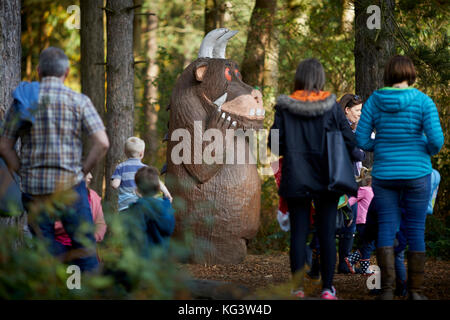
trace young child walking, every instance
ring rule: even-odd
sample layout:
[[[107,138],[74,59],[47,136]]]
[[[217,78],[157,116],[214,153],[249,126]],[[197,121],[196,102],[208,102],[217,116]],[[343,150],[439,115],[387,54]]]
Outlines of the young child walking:
[[[111,184],[114,189],[118,189],[118,210],[123,211],[127,209],[129,205],[137,201],[139,197],[136,192],[135,173],[141,168],[147,166],[142,161],[145,149],[145,142],[141,139],[137,137],[131,137],[126,140],[124,150],[128,159],[117,166],[111,178],[112,179]],[[169,192],[163,183],[158,178],[160,189],[167,198],[172,202],[172,198]]]
[[[361,167],[360,175],[357,180],[360,184],[358,191],[357,197],[350,197],[349,202],[350,206],[356,206],[356,228],[359,235],[363,234],[366,224],[367,213],[374,195],[371,186],[371,176],[370,174],[371,170],[365,167]],[[370,253],[375,249],[373,241],[369,241],[357,251],[344,259],[351,274],[355,274],[356,270],[354,266],[358,261],[362,267],[358,271],[363,274],[372,274],[369,269],[370,261]]]

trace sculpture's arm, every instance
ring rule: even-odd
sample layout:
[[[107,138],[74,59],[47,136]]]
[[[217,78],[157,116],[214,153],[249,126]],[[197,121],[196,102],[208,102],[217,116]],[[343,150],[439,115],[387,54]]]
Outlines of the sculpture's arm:
[[[212,112],[206,121],[206,127],[198,125],[186,129],[191,133],[191,163],[182,163],[191,176],[195,178],[198,184],[205,183],[218,173],[221,169],[226,159],[226,143],[225,138],[226,134],[226,130],[232,128],[229,120],[225,117],[222,117],[222,112]],[[208,158],[211,152],[204,152],[206,148],[214,142],[212,141],[202,141],[206,139],[208,134],[215,136],[213,137],[219,136],[222,141],[221,148],[214,148],[213,156],[217,159],[221,159],[223,160],[211,163]],[[201,147],[196,148],[194,147],[195,141],[194,140],[200,136],[202,140]],[[216,145],[220,147],[220,143]],[[195,161],[196,159],[201,161]]]

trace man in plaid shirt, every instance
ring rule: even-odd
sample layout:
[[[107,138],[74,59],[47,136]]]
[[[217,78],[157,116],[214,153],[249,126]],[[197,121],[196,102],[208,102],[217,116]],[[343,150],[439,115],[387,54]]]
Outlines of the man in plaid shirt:
[[[84,271],[91,271],[99,267],[95,252],[95,243],[92,214],[90,209],[84,177],[106,153],[109,147],[109,143],[103,123],[91,101],[87,96],[73,91],[63,84],[69,72],[69,60],[60,48],[49,47],[41,52],[38,69],[40,81],[38,95],[34,110],[25,89],[28,83],[21,83],[13,94],[15,101],[7,113],[5,123],[0,139],[0,154],[5,160],[10,170],[18,172],[21,178],[23,203],[29,214],[29,223],[34,233],[44,237],[48,242],[50,252],[57,256],[65,254],[64,250],[54,238],[54,220],[61,220],[72,241],[72,250],[69,254],[70,260]],[[83,163],[82,159],[82,132],[86,132],[92,142],[92,147]],[[14,147],[19,136],[21,140],[20,160]],[[88,224],[93,227],[87,232],[81,230],[82,224]],[[53,204],[64,202],[63,210]],[[89,246],[82,245],[83,239],[88,239]],[[52,203],[55,210],[48,210],[48,203]],[[26,112],[29,116],[25,117]]]

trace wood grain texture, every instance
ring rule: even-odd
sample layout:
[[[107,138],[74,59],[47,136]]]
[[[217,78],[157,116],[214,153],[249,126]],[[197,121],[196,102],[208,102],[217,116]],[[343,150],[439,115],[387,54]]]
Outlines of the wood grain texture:
[[[274,20],[277,4],[277,0],[256,0],[250,21],[247,41],[242,66],[242,75],[245,81],[251,85],[262,87],[264,84],[264,77],[266,53],[270,49],[273,35]]]
[[[0,0],[0,119],[2,119],[12,103],[12,92],[19,83],[21,78],[21,31],[20,0]]]
[[[394,33],[394,16],[395,0],[362,0],[355,2],[355,45],[354,49],[355,63],[355,74],[356,94],[362,97],[365,102],[374,91],[384,86],[384,66],[388,61],[396,52]],[[367,26],[367,20],[370,16],[367,12],[367,8],[371,5],[377,5],[381,10],[381,29],[369,29]],[[373,152],[367,152],[363,165],[367,167],[372,167],[373,163]]]
[[[124,147],[126,140],[133,135],[134,129],[134,69],[133,46],[133,9],[133,0],[108,0],[106,5],[107,23],[107,110],[106,118],[107,126],[107,133],[110,140],[110,148],[106,156],[106,168],[105,172],[106,182],[106,199],[113,208],[117,208],[117,192],[112,189],[110,182],[111,177],[118,163],[125,160]]]
[[[105,120],[105,76],[104,55],[104,39],[103,16],[103,0],[80,0],[81,16],[81,27],[80,31],[81,49],[81,88],[82,92],[89,97],[94,105],[103,121]],[[102,198],[103,188],[103,182],[105,166],[105,162],[103,158],[92,171],[93,178],[91,186]],[[90,148],[83,148],[86,155]]]
[[[0,0],[0,120],[3,120],[7,110],[11,107],[13,99],[12,93],[19,83],[21,79],[21,18],[20,13],[21,7],[20,0]],[[20,217],[0,218],[0,226],[16,226],[20,229],[23,225],[23,220],[24,216]]]

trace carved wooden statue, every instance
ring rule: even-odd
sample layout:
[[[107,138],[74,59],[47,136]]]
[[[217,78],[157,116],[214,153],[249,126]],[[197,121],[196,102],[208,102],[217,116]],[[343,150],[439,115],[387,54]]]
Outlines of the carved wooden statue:
[[[255,236],[259,225],[260,203],[260,180],[255,162],[250,160],[249,139],[245,139],[245,148],[239,147],[237,141],[239,134],[262,128],[264,116],[261,93],[243,82],[236,63],[225,58],[226,42],[237,32],[223,28],[213,30],[205,36],[200,49],[198,58],[185,69],[178,79],[171,96],[167,156],[167,172],[166,183],[174,198],[174,205],[176,209],[176,228],[175,233],[178,237],[189,234],[193,261],[197,263],[218,264],[240,263],[245,257],[247,250],[247,241]],[[242,156],[242,152],[246,152],[244,162],[236,161]],[[217,160],[212,163],[207,159],[209,155]]]

